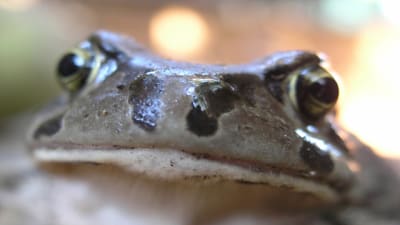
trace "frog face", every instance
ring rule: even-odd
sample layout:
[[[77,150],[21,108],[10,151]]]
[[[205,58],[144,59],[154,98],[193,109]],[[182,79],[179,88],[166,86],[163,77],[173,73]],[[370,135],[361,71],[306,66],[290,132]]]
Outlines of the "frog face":
[[[345,145],[326,118],[338,98],[338,86],[332,74],[323,66],[325,62],[319,55],[304,51],[281,52],[248,64],[238,65],[201,65],[167,60],[155,55],[128,38],[105,31],[101,31],[94,34],[75,49],[67,53],[60,61],[57,71],[60,82],[66,91],[65,95],[43,110],[37,117],[29,135],[29,143],[35,159],[41,162],[88,162],[114,164],[137,173],[143,173],[151,177],[167,179],[176,179],[201,177],[216,180],[228,180],[288,187],[295,190],[309,192],[325,199],[336,199],[337,193],[350,186],[353,174],[349,166],[350,157]]]

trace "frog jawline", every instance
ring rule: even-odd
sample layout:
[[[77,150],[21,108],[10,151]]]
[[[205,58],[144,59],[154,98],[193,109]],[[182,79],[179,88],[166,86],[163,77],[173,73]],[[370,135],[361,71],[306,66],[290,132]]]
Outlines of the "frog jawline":
[[[323,201],[333,203],[339,200],[338,193],[328,185],[309,179],[299,177],[286,173],[278,173],[275,171],[257,171],[235,164],[227,162],[214,160],[207,158],[200,158],[188,153],[172,149],[148,149],[144,148],[130,149],[113,149],[112,151],[103,149],[87,149],[83,150],[75,149],[49,149],[42,146],[32,152],[35,159],[40,162],[47,162],[51,163],[58,162],[112,164],[123,168],[131,172],[136,173],[143,174],[156,179],[173,180],[197,178],[201,177],[211,181],[228,180],[252,184],[266,184],[277,187],[287,188],[296,192],[312,194]]]

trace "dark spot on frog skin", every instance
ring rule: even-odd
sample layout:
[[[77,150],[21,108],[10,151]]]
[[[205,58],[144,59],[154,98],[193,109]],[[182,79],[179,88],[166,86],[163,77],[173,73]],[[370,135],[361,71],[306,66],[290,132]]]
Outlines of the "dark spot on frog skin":
[[[129,97],[128,102],[133,106],[132,113],[132,120],[142,128],[148,131],[152,131],[156,128],[157,124],[157,120],[159,117],[161,104],[160,97],[164,89],[164,85],[162,81],[157,77],[153,75],[143,74],[135,78],[135,80],[129,85]]]
[[[304,140],[300,150],[300,155],[303,160],[310,168],[318,173],[323,174],[327,174],[333,171],[334,167],[334,164],[329,153],[321,150],[316,146],[308,141]]]
[[[122,91],[125,87],[125,85],[121,84],[117,85],[116,88],[120,91]]]
[[[231,86],[220,81],[203,82],[195,88],[195,92],[193,98],[192,106],[192,110],[188,113],[187,117],[188,129],[192,132],[199,136],[208,136],[213,135],[217,131],[218,127],[218,117],[222,114],[230,111],[234,109],[234,101],[239,99],[238,95],[234,92]]]
[[[192,132],[199,136],[208,136],[212,135],[217,131],[218,127],[218,123],[217,119],[208,116],[206,112],[201,110],[200,107],[196,107],[191,110],[187,116],[188,129]]]
[[[61,128],[61,123],[63,116],[63,114],[61,114],[42,123],[35,131],[33,135],[34,139],[38,139],[43,136],[52,136],[58,132]]]

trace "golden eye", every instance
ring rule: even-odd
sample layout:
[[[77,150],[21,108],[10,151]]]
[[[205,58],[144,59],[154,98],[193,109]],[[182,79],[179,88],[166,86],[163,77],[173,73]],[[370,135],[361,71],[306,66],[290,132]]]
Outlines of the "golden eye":
[[[291,76],[289,86],[289,97],[296,108],[307,116],[312,119],[318,119],[334,107],[339,95],[339,88],[337,83],[331,73],[330,73],[325,69],[320,66],[314,66],[312,67],[306,68]]]
[[[57,73],[58,79],[62,87],[68,91],[73,92],[81,89],[99,68],[100,66],[101,60],[97,54],[88,50],[78,48],[71,51],[65,54],[61,59],[58,65],[57,69]]]

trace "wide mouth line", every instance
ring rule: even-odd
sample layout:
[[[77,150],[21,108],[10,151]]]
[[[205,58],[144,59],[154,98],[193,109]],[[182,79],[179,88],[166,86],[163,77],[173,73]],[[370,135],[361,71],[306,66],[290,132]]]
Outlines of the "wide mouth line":
[[[265,173],[284,174],[293,177],[301,178],[307,180],[317,183],[321,185],[328,186],[334,190],[336,190],[334,183],[322,175],[314,174],[309,171],[305,170],[296,170],[291,168],[283,167],[278,167],[278,165],[272,165],[262,162],[251,160],[232,158],[225,157],[221,155],[214,155],[202,153],[191,152],[184,149],[180,149],[167,147],[145,146],[141,146],[129,147],[121,145],[101,145],[89,144],[67,143],[38,144],[37,144],[38,143],[28,146],[33,152],[36,149],[44,148],[50,150],[54,150],[55,153],[58,150],[80,150],[84,151],[97,150],[120,151],[128,150],[143,149],[159,149],[172,150],[190,155],[194,157],[199,160],[203,159],[215,162],[218,162],[230,165],[234,165],[247,170],[258,173]]]

